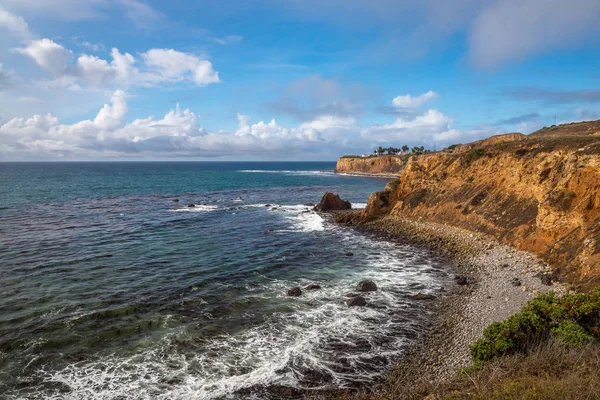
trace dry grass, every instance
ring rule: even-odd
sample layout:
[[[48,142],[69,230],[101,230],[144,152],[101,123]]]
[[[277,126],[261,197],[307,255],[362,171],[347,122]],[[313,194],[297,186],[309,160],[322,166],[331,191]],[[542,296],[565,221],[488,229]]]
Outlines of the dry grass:
[[[339,399],[368,400],[417,399],[440,400],[468,399],[473,400],[510,400],[514,399],[561,400],[600,399],[600,345],[594,344],[579,349],[569,348],[553,343],[539,346],[528,354],[507,356],[485,363],[479,369],[460,372],[456,377],[449,382],[438,384],[429,381],[427,376],[416,371],[400,367],[392,373],[388,382],[377,388],[376,393],[356,395],[341,395]]]

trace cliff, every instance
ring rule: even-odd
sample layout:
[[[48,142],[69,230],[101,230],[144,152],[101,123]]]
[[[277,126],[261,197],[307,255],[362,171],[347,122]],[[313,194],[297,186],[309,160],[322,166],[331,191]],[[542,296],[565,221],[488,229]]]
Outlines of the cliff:
[[[404,167],[409,157],[405,155],[384,155],[380,156],[356,157],[349,156],[340,158],[337,162],[335,172],[340,173],[365,174],[397,176]]]
[[[584,291],[600,283],[600,121],[546,128],[530,135],[513,134],[495,137],[466,145],[456,146],[453,150],[408,157],[400,165],[397,179],[389,183],[383,191],[372,194],[360,219],[371,220],[387,215],[408,216],[483,232],[517,248],[535,253],[552,266],[557,275]],[[390,160],[366,160],[360,162],[345,160],[342,165],[345,172],[378,172],[392,164]]]

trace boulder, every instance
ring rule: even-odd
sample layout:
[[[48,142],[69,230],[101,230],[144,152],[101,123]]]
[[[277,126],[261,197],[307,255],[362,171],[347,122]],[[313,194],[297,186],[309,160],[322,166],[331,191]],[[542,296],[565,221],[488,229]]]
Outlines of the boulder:
[[[516,287],[521,286],[522,284],[522,283],[519,278],[514,278],[511,280],[511,284]]]
[[[303,289],[308,290],[314,290],[321,289],[321,286],[313,283],[308,285]]]
[[[375,283],[373,281],[369,280],[361,280],[356,287],[356,290],[360,292],[366,292],[377,291],[377,287]]]
[[[365,299],[361,296],[356,296],[346,300],[346,304],[348,307],[359,306],[366,306],[367,303]]]
[[[351,293],[347,293],[345,296],[350,298],[355,297],[361,296],[359,294],[350,292]]]
[[[287,295],[293,297],[297,297],[302,295],[302,292],[300,288],[298,287],[294,287],[289,289],[288,288]]]
[[[460,285],[466,285],[469,283],[467,277],[462,275],[456,275],[454,278],[457,284]]]
[[[323,211],[346,210],[351,209],[351,203],[347,201],[340,199],[339,195],[330,192],[326,192],[319,203],[314,208],[315,211]]]

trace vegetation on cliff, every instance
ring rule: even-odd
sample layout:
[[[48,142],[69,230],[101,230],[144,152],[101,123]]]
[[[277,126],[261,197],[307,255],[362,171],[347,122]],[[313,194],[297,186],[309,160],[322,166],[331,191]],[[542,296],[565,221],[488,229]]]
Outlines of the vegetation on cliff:
[[[510,354],[528,352],[532,346],[552,340],[558,343],[578,347],[600,341],[600,288],[597,288],[592,294],[569,294],[559,298],[552,293],[545,295],[541,295],[529,302],[520,313],[515,314],[505,321],[493,323],[484,332],[484,337],[471,346],[471,353],[475,364]]]
[[[362,400],[413,399],[446,400],[474,399],[600,399],[600,287],[588,295],[567,295],[559,298],[553,294],[537,296],[522,311],[501,322],[494,323],[486,329],[484,338],[472,345],[473,366],[462,370],[451,380],[441,383],[421,376],[418,372],[402,369],[394,375],[373,394],[358,396]]]

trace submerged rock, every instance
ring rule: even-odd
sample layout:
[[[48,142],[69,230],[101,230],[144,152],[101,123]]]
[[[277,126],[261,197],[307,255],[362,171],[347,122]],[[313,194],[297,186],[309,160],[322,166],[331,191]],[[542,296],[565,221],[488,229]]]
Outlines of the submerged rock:
[[[346,300],[346,304],[348,307],[359,306],[366,306],[367,303],[365,299],[361,296],[356,296]]]
[[[326,192],[319,203],[314,208],[314,210],[319,211],[347,210],[351,209],[351,203],[347,201],[340,199],[339,195],[330,192]]]
[[[289,289],[288,288],[287,295],[293,297],[297,297],[302,295],[302,292],[300,288],[298,287],[294,287]]]
[[[179,202],[179,199],[176,198],[174,199],[171,200],[176,203]]]
[[[308,285],[303,289],[308,290],[314,290],[321,289],[321,286],[313,283]]]
[[[190,208],[194,208],[195,206],[195,204],[189,204],[188,207]]]
[[[374,282],[370,280],[361,280],[356,287],[356,290],[360,292],[366,292],[377,291],[378,288]]]

